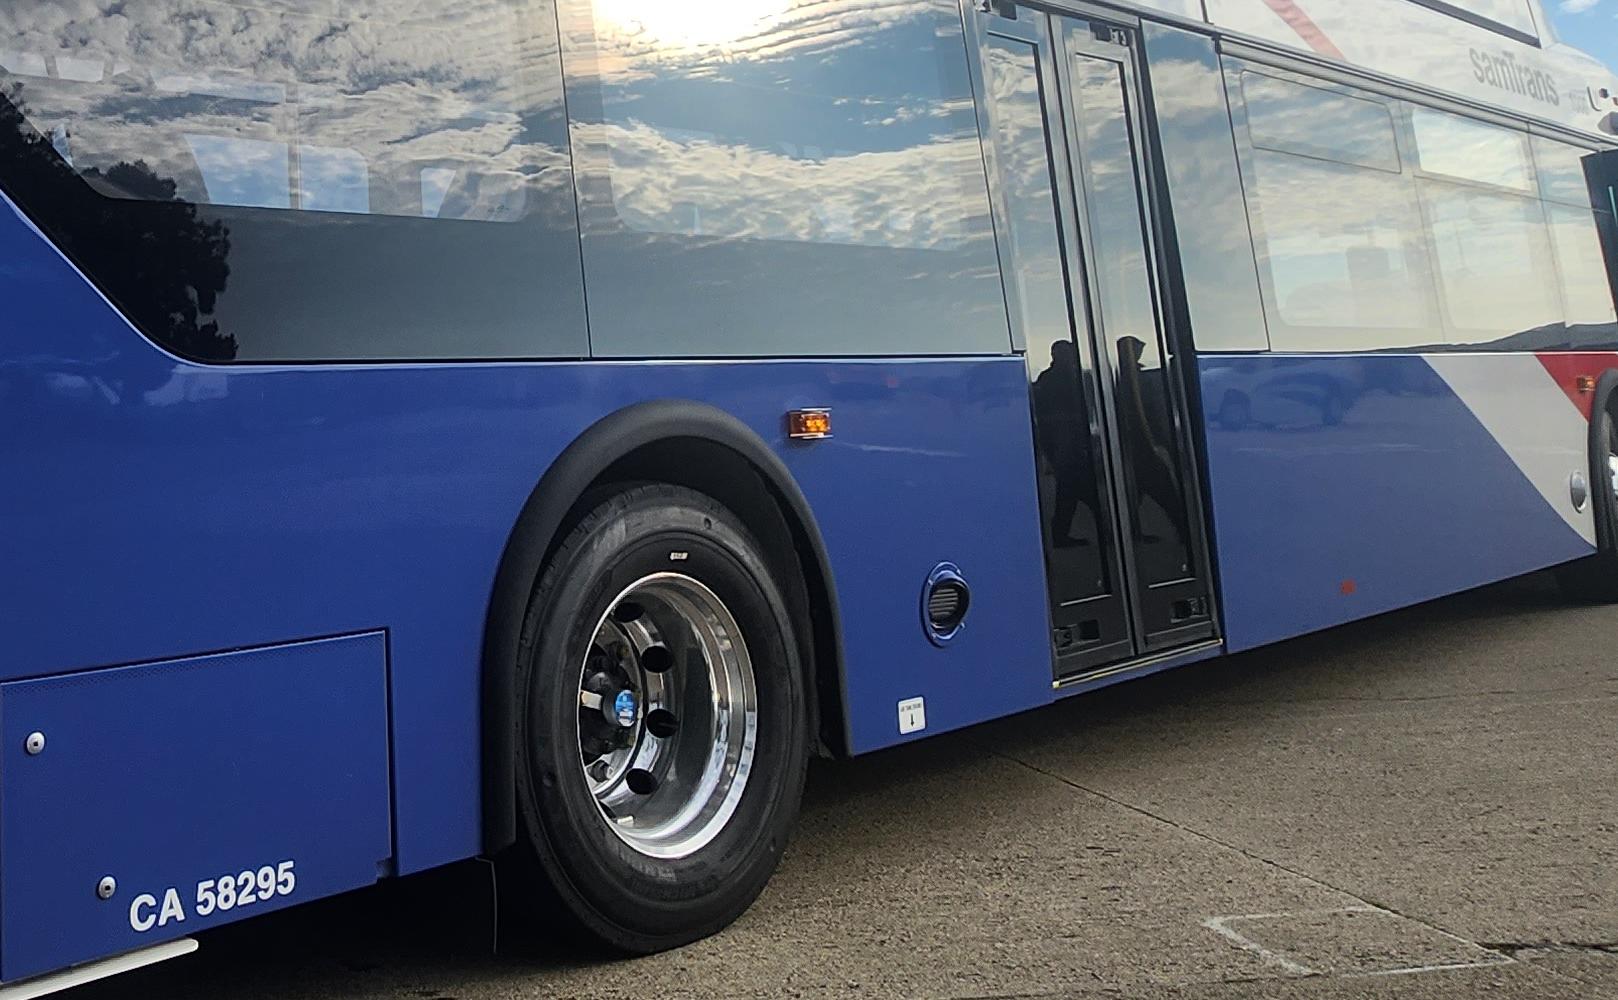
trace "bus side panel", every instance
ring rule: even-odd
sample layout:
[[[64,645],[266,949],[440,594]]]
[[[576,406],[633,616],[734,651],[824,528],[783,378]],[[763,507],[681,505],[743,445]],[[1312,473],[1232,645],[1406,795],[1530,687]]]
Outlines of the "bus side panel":
[[[480,848],[480,661],[491,583],[520,509],[554,458],[592,424],[620,408],[648,399],[695,399],[734,414],[777,450],[804,490],[826,541],[842,613],[852,747],[864,751],[899,742],[898,700],[926,698],[926,735],[1050,702],[1050,660],[1026,375],[1019,356],[924,360],[535,363],[212,367],[180,362],[144,341],[8,202],[0,201],[0,300],[8,303],[0,345],[0,426],[8,427],[0,499],[0,566],[9,585],[0,620],[9,644],[2,680],[386,628],[390,639],[398,870],[408,872],[474,855]],[[956,562],[974,589],[967,627],[944,649],[930,643],[921,624],[921,589],[935,565]],[[834,437],[814,444],[787,441],[784,414],[809,405],[833,409]]]
[[[861,753],[1022,711],[1052,701],[1050,638],[1026,370],[1020,356],[993,361],[834,368],[822,395],[832,401],[838,437],[831,446],[786,448],[785,457],[815,512],[827,546],[842,612],[850,751]],[[965,626],[943,647],[932,644],[923,625],[924,586],[934,570],[945,561],[958,567],[971,589],[971,606]],[[764,397],[743,417],[769,439],[780,436],[777,400],[793,390],[785,384],[760,387]],[[902,735],[899,726],[899,702],[924,698],[926,728]]]
[[[1551,355],[1544,361],[1532,354],[1454,354],[1446,355],[1205,356],[1198,360],[1205,413],[1208,474],[1228,642],[1233,651],[1265,644],[1573,560],[1595,551],[1592,508],[1574,509],[1570,477],[1588,473],[1587,417],[1563,386],[1574,378]],[[1618,357],[1581,354],[1591,374],[1612,366]]]
[[[0,976],[8,981],[189,935],[221,923],[373,883],[391,852],[385,638],[369,634],[0,684]]]

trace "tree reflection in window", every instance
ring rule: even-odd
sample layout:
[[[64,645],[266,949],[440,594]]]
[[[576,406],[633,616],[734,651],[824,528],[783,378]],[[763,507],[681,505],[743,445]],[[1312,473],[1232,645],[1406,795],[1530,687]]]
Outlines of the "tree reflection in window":
[[[42,224],[66,255],[87,272],[97,276],[106,294],[142,329],[163,332],[162,340],[178,353],[197,359],[225,361],[235,359],[239,345],[212,315],[229,279],[230,234],[223,222],[202,219],[196,206],[179,199],[176,181],[159,176],[142,160],[76,171],[56,149],[61,138],[43,135],[27,123],[25,85],[14,83],[0,92],[0,159],[9,164],[5,188],[12,198]],[[85,185],[110,198],[85,199]],[[61,218],[69,206],[78,218]],[[110,199],[138,199],[138,205]]]

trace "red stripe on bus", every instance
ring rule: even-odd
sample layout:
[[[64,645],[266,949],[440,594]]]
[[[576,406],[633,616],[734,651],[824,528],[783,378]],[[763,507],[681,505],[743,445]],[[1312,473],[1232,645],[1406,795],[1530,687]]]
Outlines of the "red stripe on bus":
[[[1593,404],[1593,391],[1582,391],[1578,384],[1580,377],[1598,378],[1606,370],[1618,367],[1618,354],[1589,352],[1585,353],[1540,353],[1536,355],[1543,366],[1587,420],[1591,415]]]
[[[1301,8],[1296,0],[1265,0],[1266,5],[1286,22],[1308,45],[1318,53],[1338,60],[1347,61],[1343,53],[1310,16]]]

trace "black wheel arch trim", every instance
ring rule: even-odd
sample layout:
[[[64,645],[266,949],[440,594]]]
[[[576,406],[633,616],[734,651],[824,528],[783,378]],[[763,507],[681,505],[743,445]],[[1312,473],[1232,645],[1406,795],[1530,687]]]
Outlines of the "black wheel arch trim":
[[[517,839],[516,774],[516,659],[524,617],[541,571],[571,510],[605,471],[639,449],[665,441],[695,439],[731,449],[755,469],[785,507],[784,516],[796,520],[810,552],[818,566],[833,647],[815,650],[814,671],[829,665],[836,671],[835,688],[846,700],[840,607],[824,541],[807,499],[786,465],[758,434],[736,417],[709,404],[668,398],[637,403],[602,418],[573,441],[547,469],[525,503],[504,549],[491,594],[483,644],[481,701],[482,849],[490,857],[513,845]],[[849,745],[844,721],[844,746]],[[807,678],[813,694],[814,678]]]
[[[1590,458],[1590,488],[1592,500],[1596,505],[1595,518],[1598,546],[1601,551],[1618,553],[1618,515],[1610,482],[1610,473],[1606,466],[1608,442],[1601,436],[1601,422],[1598,418],[1603,411],[1614,414],[1614,420],[1618,422],[1618,414],[1614,410],[1614,401],[1618,399],[1618,369],[1609,368],[1598,377],[1593,393],[1587,445]]]

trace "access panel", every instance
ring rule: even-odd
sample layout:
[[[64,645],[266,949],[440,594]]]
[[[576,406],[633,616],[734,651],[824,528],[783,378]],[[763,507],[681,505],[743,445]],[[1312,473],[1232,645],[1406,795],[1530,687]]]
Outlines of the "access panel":
[[[391,854],[386,645],[381,632],[2,684],[0,690],[0,978],[8,981],[194,934],[211,926],[372,883]]]

